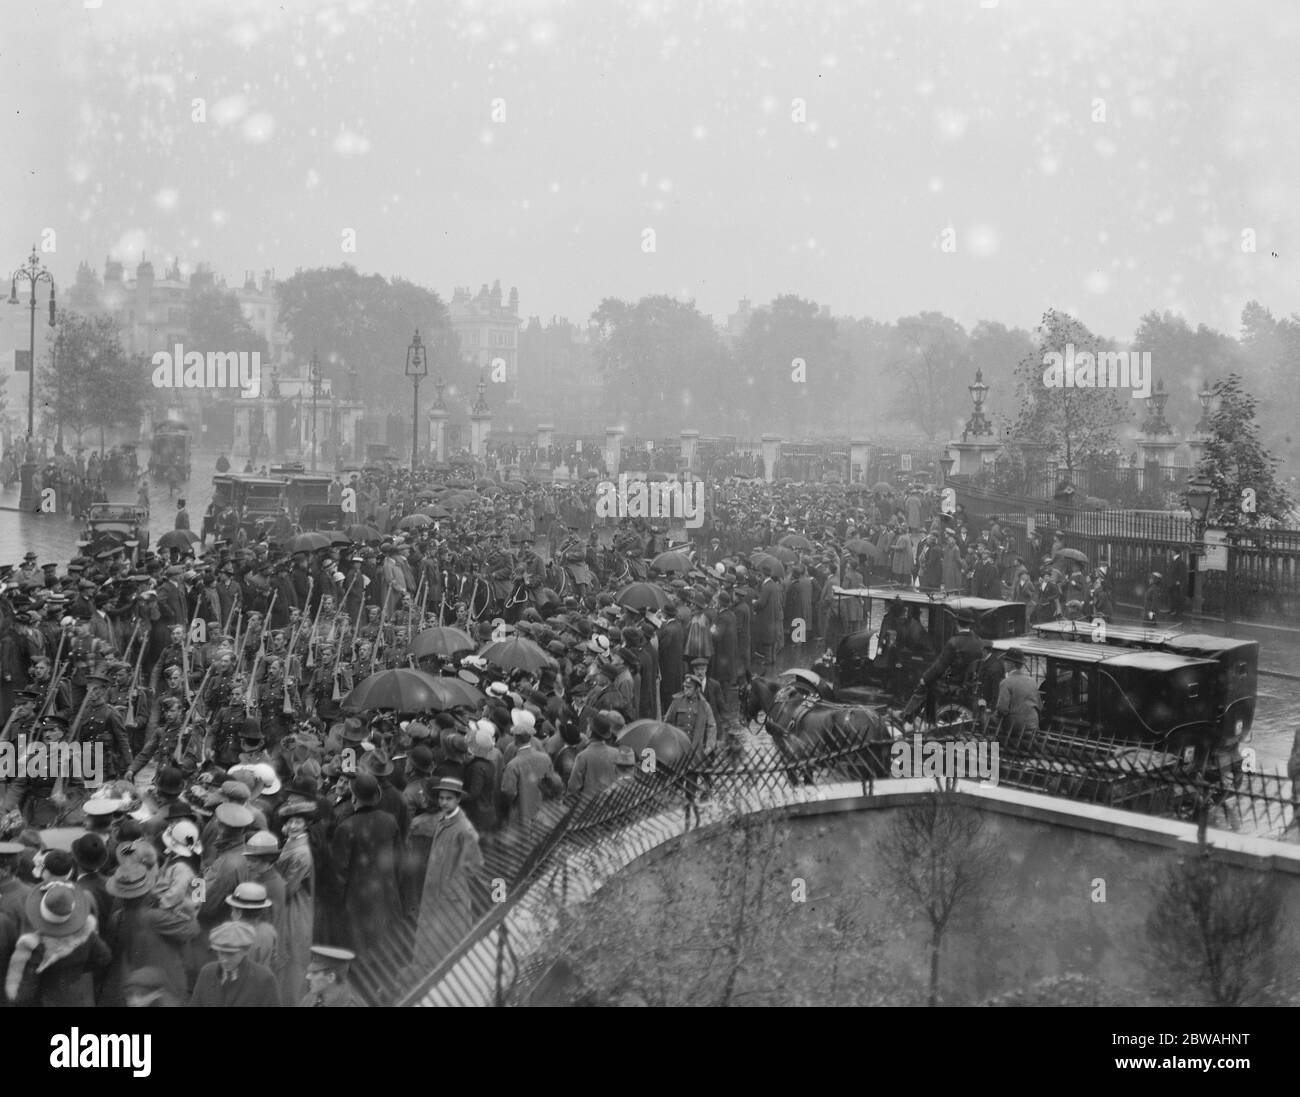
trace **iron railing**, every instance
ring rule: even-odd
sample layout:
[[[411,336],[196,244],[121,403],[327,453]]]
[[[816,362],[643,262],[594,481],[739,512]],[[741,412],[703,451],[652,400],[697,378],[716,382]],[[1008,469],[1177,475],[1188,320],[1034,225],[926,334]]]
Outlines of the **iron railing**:
[[[484,864],[465,907],[395,928],[388,943],[366,956],[354,973],[358,988],[372,1003],[410,1005],[508,1005],[525,1003],[546,973],[547,942],[560,924],[563,912],[593,896],[603,883],[638,857],[702,824],[740,822],[749,814],[815,800],[874,793],[877,781],[890,777],[890,742],[875,741],[879,734],[833,728],[813,748],[778,748],[767,735],[734,735],[732,749],[647,773],[640,769],[597,795],[547,802],[530,826],[482,837]],[[944,728],[936,737],[943,748],[969,751],[980,742],[998,743],[998,784],[1117,809],[1174,818],[1265,837],[1280,838],[1294,823],[1293,791],[1287,776],[1235,769],[1208,773],[1158,749],[1102,736],[983,727],[971,722]]]

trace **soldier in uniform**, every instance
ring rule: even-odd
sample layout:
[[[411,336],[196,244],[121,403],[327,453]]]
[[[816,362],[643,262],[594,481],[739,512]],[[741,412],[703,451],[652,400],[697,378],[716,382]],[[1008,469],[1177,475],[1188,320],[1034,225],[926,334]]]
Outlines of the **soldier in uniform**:
[[[338,947],[315,945],[310,948],[311,961],[306,973],[307,994],[299,1002],[299,1007],[351,1007],[364,1005],[353,990],[348,980],[349,966],[356,956],[352,951]]]
[[[302,705],[297,682],[287,674],[286,664],[281,657],[268,657],[266,664],[264,681],[259,700],[260,725],[271,750],[283,736],[289,733],[301,715]]]
[[[186,776],[192,775],[200,764],[202,735],[199,727],[188,727],[184,725],[186,710],[182,701],[176,697],[168,697],[163,700],[161,723],[153,729],[141,750],[131,763],[128,776],[133,782],[139,772],[152,762],[159,768],[177,765],[176,755],[178,743],[182,743],[179,767]]]
[[[48,764],[29,768],[25,760],[17,760],[15,768],[16,778],[9,784],[0,807],[0,817],[17,810],[28,826],[43,829],[61,826],[78,811],[88,795],[82,783],[69,775],[62,783],[62,792],[58,790],[59,779]],[[68,722],[66,717],[50,715],[41,720],[34,731],[26,731],[29,749],[43,751],[65,740],[68,733]]]
[[[83,724],[79,731],[79,737],[82,742],[102,742],[104,746],[104,782],[120,779],[130,769],[132,760],[128,735],[121,712],[107,704],[107,693],[111,683],[106,675],[96,672],[87,679],[87,700]]]

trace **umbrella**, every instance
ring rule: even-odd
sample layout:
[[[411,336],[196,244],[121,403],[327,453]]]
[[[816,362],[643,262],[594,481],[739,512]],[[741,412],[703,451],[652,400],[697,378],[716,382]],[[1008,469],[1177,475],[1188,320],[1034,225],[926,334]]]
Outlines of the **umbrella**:
[[[456,679],[434,676],[422,671],[405,668],[397,668],[378,672],[367,677],[342,700],[342,708],[354,712],[378,708],[391,709],[400,712],[417,712],[427,710],[441,710],[462,704],[481,705],[484,699],[479,691]]]
[[[414,494],[417,499],[432,499],[437,493],[437,489],[430,487],[425,487],[420,489]]]
[[[616,602],[626,608],[656,610],[662,610],[668,601],[667,595],[657,586],[644,582],[634,582],[623,588],[616,596]]]
[[[800,534],[794,533],[786,535],[779,539],[778,545],[798,550],[812,550],[814,546],[808,538]]]
[[[397,528],[402,529],[418,529],[433,525],[433,518],[426,514],[416,512],[404,516],[397,524]]]
[[[864,556],[874,562],[878,561],[879,551],[876,545],[871,541],[861,538],[855,538],[848,541],[844,546],[847,551],[857,555]]]
[[[885,482],[878,482],[872,486],[871,490],[873,493],[892,494],[894,490],[893,486]]]
[[[767,554],[777,559],[783,563],[793,563],[798,562],[799,554],[793,549],[784,545],[779,545],[767,550]]]
[[[1053,559],[1061,558],[1077,562],[1084,565],[1089,563],[1088,557],[1082,552],[1076,549],[1064,548],[1055,553]]]
[[[687,734],[674,726],[651,719],[639,719],[628,725],[619,736],[617,742],[618,746],[631,748],[640,762],[642,758],[642,752],[648,749],[653,750],[656,766],[664,766],[671,769],[683,762],[691,753],[691,741]]]
[[[379,540],[382,536],[379,531],[372,526],[361,524],[349,525],[345,531],[351,541],[358,542],[362,542],[374,540]]]
[[[351,544],[351,540],[343,531],[334,530],[327,533],[331,546],[345,546]]]
[[[460,489],[473,488],[474,484],[472,481],[460,478],[454,478],[446,480],[446,485],[451,488]]]
[[[525,486],[521,481],[510,480],[497,485],[498,489],[513,494],[523,493],[525,490]]]
[[[505,670],[521,669],[533,672],[539,671],[544,667],[553,667],[557,665],[554,659],[536,643],[524,637],[514,636],[502,640],[490,642],[478,654],[489,663]]]
[[[785,572],[784,566],[778,558],[770,554],[760,553],[752,558],[753,566],[758,569],[770,574],[777,578],[784,578]]]
[[[420,657],[431,655],[450,656],[462,651],[473,651],[477,645],[476,641],[460,629],[448,626],[435,626],[419,633],[412,641],[409,650],[411,654]]]
[[[500,485],[497,481],[484,477],[479,477],[473,483],[474,487],[481,490],[488,490],[500,487]]]
[[[436,504],[431,504],[422,508],[422,513],[433,519],[445,519],[451,517],[451,513],[444,504],[438,503]]]
[[[297,534],[289,539],[285,547],[290,553],[303,552],[311,552],[330,547],[332,542],[326,534],[314,531]]]
[[[651,570],[663,572],[676,572],[682,574],[689,572],[694,565],[690,558],[685,553],[674,551],[669,551],[657,555],[651,562]]]
[[[200,541],[200,537],[192,531],[173,529],[163,534],[159,539],[156,548],[163,550],[175,549],[181,552],[189,551],[196,542]]]

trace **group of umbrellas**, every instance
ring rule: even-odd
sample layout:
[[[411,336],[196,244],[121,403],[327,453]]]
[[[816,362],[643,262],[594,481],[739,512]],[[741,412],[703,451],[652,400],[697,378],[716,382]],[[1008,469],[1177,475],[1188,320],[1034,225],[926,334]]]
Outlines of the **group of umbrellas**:
[[[404,713],[445,710],[462,705],[478,709],[484,702],[484,695],[476,686],[458,677],[442,676],[411,668],[396,668],[370,674],[343,699],[344,710],[357,711],[382,708]],[[525,637],[515,635],[488,643],[477,654],[488,663],[504,671],[525,670],[536,673],[544,667],[557,665],[555,660],[535,642]],[[465,632],[452,626],[436,626],[416,634],[408,651],[416,657],[441,656],[449,658],[475,650],[476,642]]]

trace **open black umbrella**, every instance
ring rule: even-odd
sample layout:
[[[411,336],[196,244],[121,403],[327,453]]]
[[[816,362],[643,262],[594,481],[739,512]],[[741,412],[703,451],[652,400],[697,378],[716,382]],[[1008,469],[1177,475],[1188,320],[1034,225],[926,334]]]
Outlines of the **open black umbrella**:
[[[175,549],[180,552],[189,551],[195,543],[199,542],[201,538],[191,530],[181,530],[173,529],[163,534],[158,541],[156,547],[161,550]]]
[[[644,751],[653,749],[655,766],[663,766],[671,770],[685,761],[691,753],[691,741],[686,733],[672,725],[651,719],[639,719],[628,725],[618,737],[617,744],[620,748],[627,747],[633,749],[639,764],[645,761]]]
[[[285,547],[290,553],[303,552],[311,552],[330,547],[331,541],[328,535],[320,532],[312,531],[298,534],[289,539]]]
[[[431,655],[450,656],[462,651],[471,652],[477,647],[477,642],[462,630],[448,626],[436,626],[419,633],[412,641],[409,649],[411,654],[420,657]]]
[[[379,531],[372,526],[364,524],[355,524],[348,527],[345,531],[350,539],[355,542],[364,542],[374,540],[379,540],[382,536]]]
[[[684,575],[690,571],[694,565],[689,556],[683,553],[674,551],[669,551],[658,554],[651,562],[651,569],[660,572],[674,572],[680,575]]]
[[[521,636],[514,636],[489,643],[478,654],[490,664],[506,670],[523,669],[534,673],[545,667],[556,665],[555,660],[535,642]]]
[[[635,609],[662,610],[667,603],[668,597],[658,586],[644,582],[633,582],[618,592],[615,600],[622,607]]]
[[[342,708],[353,712],[382,708],[408,713],[430,710],[439,711],[462,704],[479,705],[484,701],[482,694],[475,688],[456,678],[434,676],[422,671],[405,668],[398,668],[378,672],[367,677],[342,700]]]

